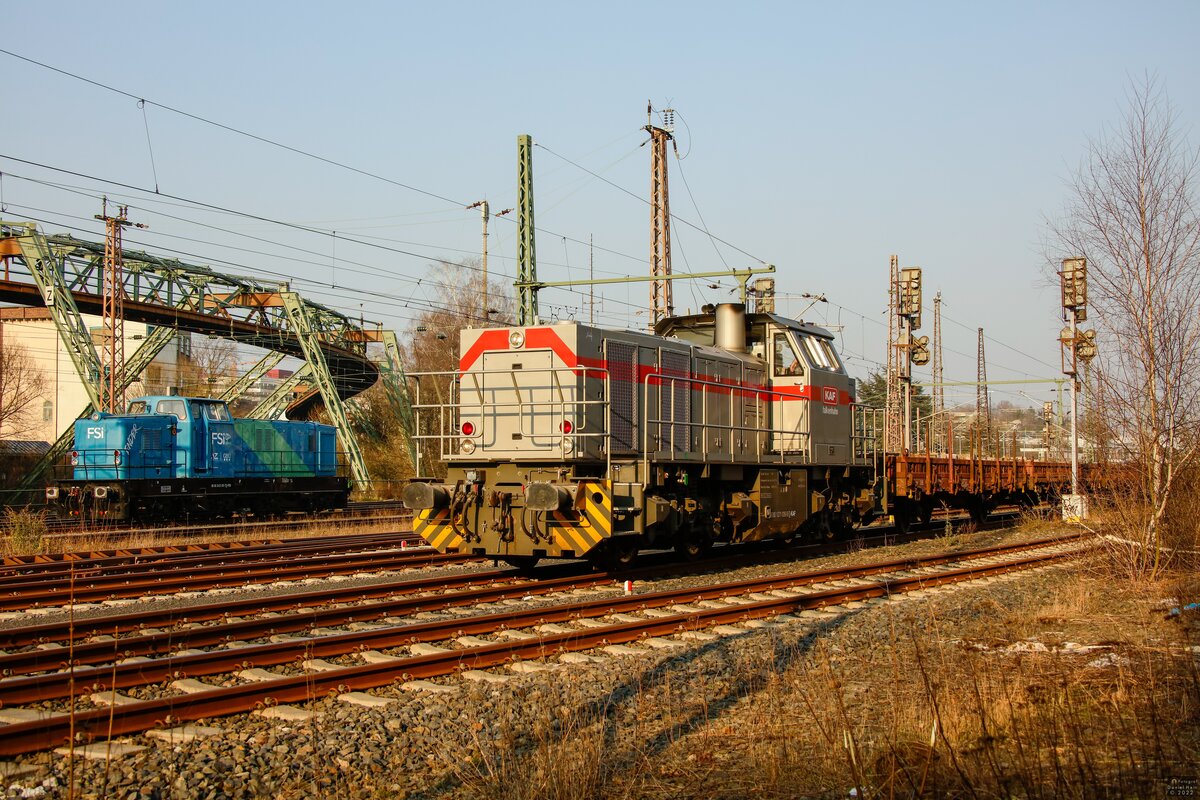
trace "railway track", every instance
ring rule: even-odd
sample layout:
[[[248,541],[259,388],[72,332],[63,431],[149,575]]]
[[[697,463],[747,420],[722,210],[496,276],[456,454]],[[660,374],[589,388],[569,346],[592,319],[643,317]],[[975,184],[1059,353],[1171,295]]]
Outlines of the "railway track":
[[[412,533],[371,533],[299,539],[125,549],[8,558],[0,568],[0,614],[65,606],[82,607],[90,604],[173,593],[237,587],[252,582],[274,582],[432,566],[484,559],[466,554],[437,554],[426,549],[423,541]],[[895,537],[887,527],[859,541],[884,543],[917,538],[945,524],[942,519]],[[809,555],[841,550],[846,543],[824,543],[798,546],[792,552]]]
[[[372,588],[387,592],[366,605],[315,607],[271,617],[230,621],[219,615],[219,604],[160,621],[176,627],[170,631],[134,631],[131,618],[107,620],[116,637],[47,647],[47,640],[63,634],[39,625],[2,631],[5,648],[43,646],[0,657],[0,666],[12,676],[0,682],[0,708],[0,719],[21,720],[0,728],[0,754],[17,755],[61,745],[75,732],[85,739],[121,736],[149,729],[412,680],[477,671],[504,664],[542,670],[546,658],[637,641],[665,648],[687,647],[687,639],[718,636],[723,626],[760,624],[765,618],[786,619],[834,605],[857,602],[1054,563],[1075,556],[1085,544],[1077,536],[816,571],[807,571],[625,596],[614,590],[612,575],[559,573],[537,580],[521,579],[506,570],[459,577],[457,586],[443,579]],[[109,707],[68,713],[81,693]],[[96,620],[83,634],[102,631],[105,620]],[[311,595],[292,598],[293,603],[317,600]],[[289,672],[267,673],[266,667],[285,667]],[[136,698],[118,695],[118,690],[137,692]]]
[[[149,608],[91,618],[68,617],[64,612],[95,609],[96,603],[38,611],[59,611],[60,621],[0,628],[0,649],[68,641],[92,635],[124,635],[211,619],[243,617],[266,614],[275,619],[284,612],[307,613],[317,607],[351,603],[363,603],[410,594],[421,594],[492,582],[521,582],[530,587],[552,586],[556,578],[573,576],[582,583],[589,574],[599,586],[620,579],[648,580],[675,575],[689,575],[772,564],[844,553],[864,548],[902,544],[927,538],[924,532],[895,533],[884,528],[873,536],[847,541],[797,545],[785,550],[738,548],[732,554],[718,550],[695,562],[679,562],[672,552],[642,554],[639,567],[615,573],[593,572],[586,563],[560,562],[539,568],[536,582],[509,568],[489,569],[461,574],[445,574],[430,578],[405,579],[316,590],[266,595],[253,594],[240,598],[223,597],[217,600],[183,607]],[[370,607],[356,610],[356,622],[384,615],[382,607],[373,603]],[[5,674],[4,662],[0,659],[0,674]]]
[[[47,607],[72,606],[152,596],[240,587],[248,584],[323,578],[338,575],[371,574],[389,571],[458,563],[478,558],[460,554],[440,554],[428,548],[399,549],[389,548],[301,557],[296,555],[251,562],[221,563],[203,566],[154,565],[131,572],[125,570],[92,575],[87,572],[19,580],[0,581],[0,613],[12,613]]]
[[[284,532],[310,528],[314,525],[359,521],[411,523],[412,513],[403,507],[401,501],[362,501],[349,504],[345,509],[315,514],[290,514],[271,519],[243,518],[228,521],[212,520],[195,524],[163,524],[120,527],[105,523],[85,524],[77,520],[50,517],[45,520],[47,532],[42,539],[70,546],[71,542],[101,538],[111,540],[150,538],[158,540],[183,540],[201,536],[210,538],[224,534],[241,537],[258,532]],[[12,535],[11,526],[0,526],[0,536]]]
[[[408,532],[376,532],[370,533],[289,539],[253,540],[187,545],[172,545],[77,552],[7,558],[0,567],[0,585],[6,580],[27,577],[48,578],[56,576],[111,573],[123,570],[134,572],[166,567],[196,566],[206,564],[244,562],[252,560],[317,555],[326,552],[341,552],[399,546],[402,542],[407,547],[424,545],[420,537]]]

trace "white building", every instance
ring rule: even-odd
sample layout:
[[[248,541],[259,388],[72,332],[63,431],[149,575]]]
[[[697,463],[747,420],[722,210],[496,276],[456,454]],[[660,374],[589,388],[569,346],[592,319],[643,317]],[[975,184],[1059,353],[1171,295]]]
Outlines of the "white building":
[[[0,422],[0,439],[18,438],[53,443],[76,419],[89,403],[89,399],[67,350],[63,345],[47,309],[31,307],[0,307],[0,347],[21,346],[41,372],[44,383],[44,398],[38,402],[24,421],[24,429],[17,438],[10,427]],[[185,362],[190,349],[190,334],[181,334],[175,341],[164,348],[136,382],[127,391],[128,398],[146,394],[166,394],[169,388],[177,384],[181,353]],[[135,352],[151,328],[146,324],[127,321],[124,325],[126,358]],[[97,336],[103,327],[100,317],[83,315],[84,324]]]

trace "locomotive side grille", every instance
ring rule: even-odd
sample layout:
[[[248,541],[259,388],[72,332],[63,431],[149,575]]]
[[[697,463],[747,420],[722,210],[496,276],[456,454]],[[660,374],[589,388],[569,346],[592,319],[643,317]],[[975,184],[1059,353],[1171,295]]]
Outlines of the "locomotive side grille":
[[[626,453],[636,450],[638,438],[637,434],[638,400],[636,366],[635,361],[637,348],[634,344],[608,340],[606,346],[610,383],[610,404],[612,453]]]
[[[674,453],[687,452],[690,439],[691,406],[690,399],[691,360],[688,353],[663,350],[662,355],[663,386],[660,396],[660,418],[662,422],[661,440]]]

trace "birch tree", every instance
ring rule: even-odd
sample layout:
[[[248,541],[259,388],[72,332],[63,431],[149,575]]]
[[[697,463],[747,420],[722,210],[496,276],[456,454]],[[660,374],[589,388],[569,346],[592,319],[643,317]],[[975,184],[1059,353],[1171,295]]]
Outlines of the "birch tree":
[[[1089,143],[1086,157],[1071,179],[1071,195],[1063,218],[1052,226],[1054,264],[1062,257],[1082,256],[1087,259],[1090,317],[1097,329],[1099,351],[1095,390],[1105,401],[1096,407],[1114,459],[1129,466],[1130,472],[1116,504],[1106,510],[1132,544],[1121,551],[1126,564],[1135,575],[1155,577],[1176,548],[1195,549],[1196,537],[1195,508],[1181,508],[1180,499],[1193,496],[1200,434],[1200,231],[1196,191],[1198,153],[1181,132],[1166,94],[1149,78],[1130,87],[1122,120]]]

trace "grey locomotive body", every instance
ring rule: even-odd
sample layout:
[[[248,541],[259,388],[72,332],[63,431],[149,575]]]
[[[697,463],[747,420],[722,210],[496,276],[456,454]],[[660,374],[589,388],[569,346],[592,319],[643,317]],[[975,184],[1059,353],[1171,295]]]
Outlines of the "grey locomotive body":
[[[771,314],[746,314],[740,305],[726,304],[699,315],[665,319],[653,334],[603,329],[575,322],[462,331],[459,369],[452,373],[418,375],[415,407],[421,439],[434,442],[448,468],[445,480],[419,479],[405,488],[405,503],[415,511],[415,529],[438,550],[471,552],[517,563],[552,557],[630,558],[639,548],[671,546],[693,555],[714,542],[789,538],[799,533],[830,534],[849,528],[874,512],[873,467],[864,416],[855,404],[855,388],[824,329]]]

